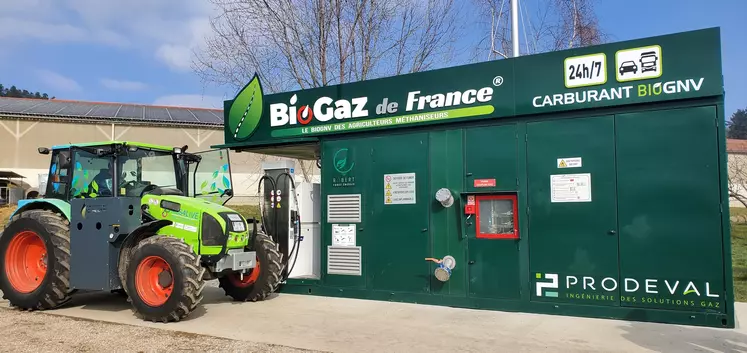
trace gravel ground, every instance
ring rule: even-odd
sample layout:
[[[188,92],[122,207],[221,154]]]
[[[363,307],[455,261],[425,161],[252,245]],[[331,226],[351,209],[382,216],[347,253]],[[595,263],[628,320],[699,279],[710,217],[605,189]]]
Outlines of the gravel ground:
[[[0,352],[104,352],[108,351],[125,352],[165,352],[182,351],[205,352],[314,352],[287,347],[241,341],[237,341],[214,337],[157,329],[115,324],[60,316],[36,312],[23,312],[11,309],[0,308],[0,330],[3,334],[0,340]]]

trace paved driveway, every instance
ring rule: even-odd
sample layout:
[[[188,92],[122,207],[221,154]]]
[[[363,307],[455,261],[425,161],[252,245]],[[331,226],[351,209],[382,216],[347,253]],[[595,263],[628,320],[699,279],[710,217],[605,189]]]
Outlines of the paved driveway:
[[[132,315],[125,300],[115,295],[100,293],[78,294],[71,306],[47,312],[52,314],[216,336],[230,339],[282,345],[300,348],[339,352],[532,352],[538,351],[564,352],[747,352],[747,328],[741,327],[731,330],[545,315],[483,311],[433,306],[284,294],[277,295],[264,302],[236,303],[229,301],[217,287],[207,287],[203,310],[184,322],[165,324],[140,321]],[[739,321],[747,325],[747,304],[738,303]],[[0,306],[7,306],[7,302],[0,300]]]

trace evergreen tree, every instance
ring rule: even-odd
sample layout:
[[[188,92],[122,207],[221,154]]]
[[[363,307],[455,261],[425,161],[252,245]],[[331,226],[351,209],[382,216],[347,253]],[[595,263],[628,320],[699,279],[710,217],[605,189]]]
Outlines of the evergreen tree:
[[[727,123],[727,137],[734,139],[747,139],[747,109],[739,109],[734,113],[733,113],[730,119]]]
[[[48,93],[34,92],[30,91],[26,89],[19,89],[14,85],[8,88],[0,83],[0,97],[22,98],[39,99],[49,99]]]

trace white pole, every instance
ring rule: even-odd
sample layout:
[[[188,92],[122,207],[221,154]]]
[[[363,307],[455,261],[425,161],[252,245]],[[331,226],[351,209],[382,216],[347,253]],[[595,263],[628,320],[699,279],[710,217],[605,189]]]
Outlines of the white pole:
[[[518,0],[511,0],[511,19],[512,27],[511,31],[512,35],[513,57],[519,57],[519,29],[518,20],[519,16],[518,9]]]

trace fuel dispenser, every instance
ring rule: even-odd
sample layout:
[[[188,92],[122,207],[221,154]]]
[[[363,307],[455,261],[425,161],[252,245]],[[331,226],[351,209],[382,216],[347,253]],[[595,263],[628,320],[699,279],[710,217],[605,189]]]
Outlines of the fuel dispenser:
[[[283,281],[289,278],[320,278],[320,250],[321,246],[320,231],[320,183],[297,182],[295,174],[295,162],[287,160],[262,163],[262,168],[264,172],[259,183],[259,191],[262,196],[260,205],[261,221],[264,230],[278,245],[278,250],[283,257],[282,261],[285,267],[282,274]]]

